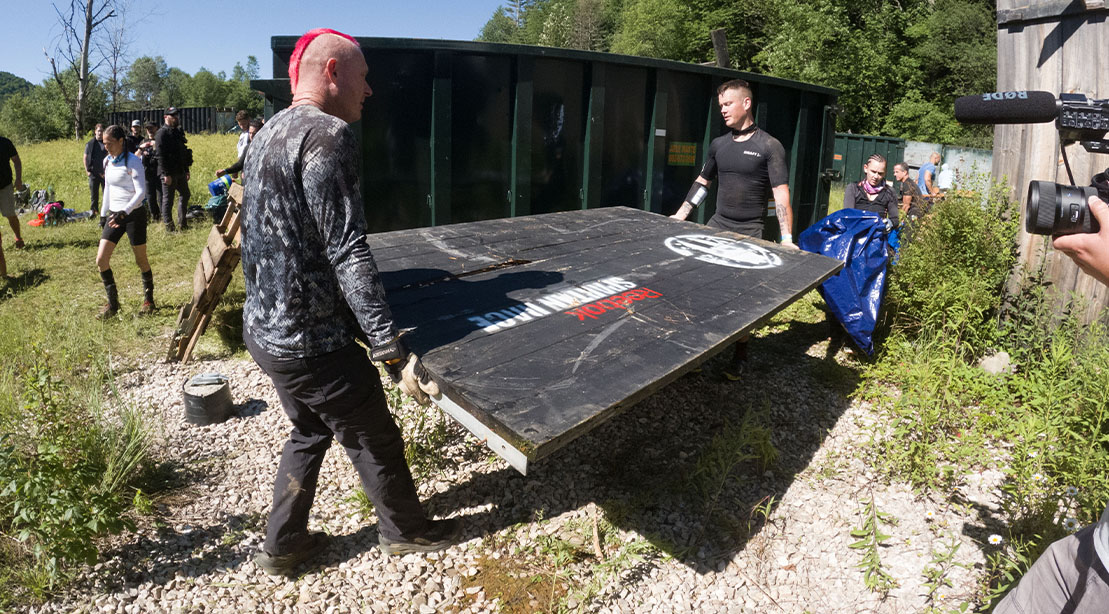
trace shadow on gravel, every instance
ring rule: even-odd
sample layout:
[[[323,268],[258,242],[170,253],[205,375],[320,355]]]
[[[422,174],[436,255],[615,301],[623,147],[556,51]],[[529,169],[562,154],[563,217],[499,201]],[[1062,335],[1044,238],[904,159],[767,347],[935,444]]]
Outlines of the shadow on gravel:
[[[12,276],[5,280],[0,277],[0,304],[13,297],[21,293],[45,283],[49,278],[43,269],[37,268],[22,272],[19,276]]]
[[[117,562],[131,557],[123,552],[143,552],[146,556],[132,566],[106,568],[98,574],[98,592],[120,592],[149,582],[158,585],[164,585],[179,575],[185,578],[194,578],[218,569],[234,569],[249,563],[257,548],[242,544],[245,531],[257,531],[264,527],[265,516],[259,513],[247,515],[238,514],[227,516],[208,526],[187,526],[180,531],[167,527],[159,527],[154,535],[135,535],[136,539],[119,545],[117,549],[103,552],[100,560]]]
[[[237,404],[233,406],[234,415],[244,418],[256,417],[260,415],[268,409],[269,405],[267,401],[258,399],[248,399],[244,404]]]
[[[528,477],[508,468],[480,475],[432,497],[426,504],[429,513],[445,516],[463,508],[492,504],[489,510],[464,517],[467,538],[494,534],[514,525],[547,519],[597,503],[604,511],[604,519],[620,529],[636,532],[661,551],[702,574],[724,569],[758,532],[799,473],[807,469],[813,457],[850,402],[848,397],[861,381],[855,368],[805,354],[807,349],[828,339],[828,323],[792,322],[775,326],[775,332],[752,340],[746,380],[732,383],[720,376],[731,348],[705,363],[701,372],[687,375],[612,420],[531,467]],[[648,555],[626,567],[620,578],[625,586],[648,576],[658,556]],[[588,544],[590,527],[581,535]],[[579,524],[590,525],[587,515]]]

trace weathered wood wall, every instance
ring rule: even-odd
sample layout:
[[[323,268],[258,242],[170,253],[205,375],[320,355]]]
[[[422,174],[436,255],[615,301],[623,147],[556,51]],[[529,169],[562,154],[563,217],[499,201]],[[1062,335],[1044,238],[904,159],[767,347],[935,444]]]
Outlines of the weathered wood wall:
[[[1092,98],[1109,98],[1109,11],[1104,0],[998,0],[998,91],[1041,90],[1058,94],[1064,92],[1082,93]],[[1046,260],[1047,273],[1061,302],[1074,291],[1088,298],[1094,304],[1086,320],[1109,317],[1109,291],[1077,268],[1070,259],[1050,249],[1050,240],[1023,231],[1023,210],[1030,180],[1043,180],[1069,184],[1054,124],[996,126],[992,177],[1010,186],[1012,196],[1021,202],[1022,227],[1019,239],[1021,260],[1026,270],[1036,270]],[[1109,155],[1089,154],[1078,144],[1068,147],[1067,152],[1077,185],[1088,185],[1093,174],[1109,167]]]

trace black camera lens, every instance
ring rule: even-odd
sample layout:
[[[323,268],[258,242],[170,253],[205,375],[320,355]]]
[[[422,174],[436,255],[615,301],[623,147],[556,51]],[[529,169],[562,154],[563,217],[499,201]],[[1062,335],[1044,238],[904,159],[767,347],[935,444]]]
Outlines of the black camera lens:
[[[1050,235],[1061,235],[1083,233],[1097,233],[1100,229],[1098,222],[1091,215],[1087,201],[1088,197],[1098,195],[1097,188],[1090,187],[1067,186],[1044,181],[1032,181],[1029,185],[1025,215],[1025,229],[1029,234]]]

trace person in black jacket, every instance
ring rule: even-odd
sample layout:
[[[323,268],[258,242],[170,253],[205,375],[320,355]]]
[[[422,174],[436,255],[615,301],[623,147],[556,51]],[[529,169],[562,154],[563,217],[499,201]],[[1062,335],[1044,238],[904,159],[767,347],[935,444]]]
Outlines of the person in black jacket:
[[[187,140],[184,132],[178,125],[178,110],[174,107],[169,107],[164,114],[164,124],[155,136],[155,147],[160,181],[163,186],[161,209],[167,231],[174,232],[173,210],[174,196],[177,195],[178,224],[181,230],[187,230],[186,210],[191,196],[188,183],[190,179]]]
[[[98,216],[100,205],[100,191],[104,184],[104,160],[107,154],[101,139],[104,125],[98,123],[95,127],[93,138],[86,143],[83,158],[83,164],[87,174],[90,194],[90,209],[93,213],[94,217]]]
[[[878,154],[873,154],[863,166],[864,174],[864,179],[858,182],[847,185],[845,192],[843,205],[844,209],[853,208],[877,213],[882,217],[888,219],[890,229],[898,225],[899,200],[894,192],[885,182],[886,162],[885,158]]]
[[[135,153],[139,157],[144,169],[147,188],[147,205],[149,210],[150,218],[155,221],[161,221],[162,185],[158,175],[157,160],[155,146],[155,137],[158,130],[158,125],[151,121],[147,121],[143,127],[146,137],[139,145]]]

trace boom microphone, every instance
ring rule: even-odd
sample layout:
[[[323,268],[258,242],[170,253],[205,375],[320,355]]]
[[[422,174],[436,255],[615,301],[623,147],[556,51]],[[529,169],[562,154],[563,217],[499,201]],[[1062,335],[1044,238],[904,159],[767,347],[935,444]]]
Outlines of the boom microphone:
[[[956,120],[962,123],[979,124],[1012,124],[1043,123],[1055,121],[1059,116],[1059,105],[1055,95],[1044,91],[1018,91],[1016,92],[996,92],[959,97],[955,100],[954,111]]]

